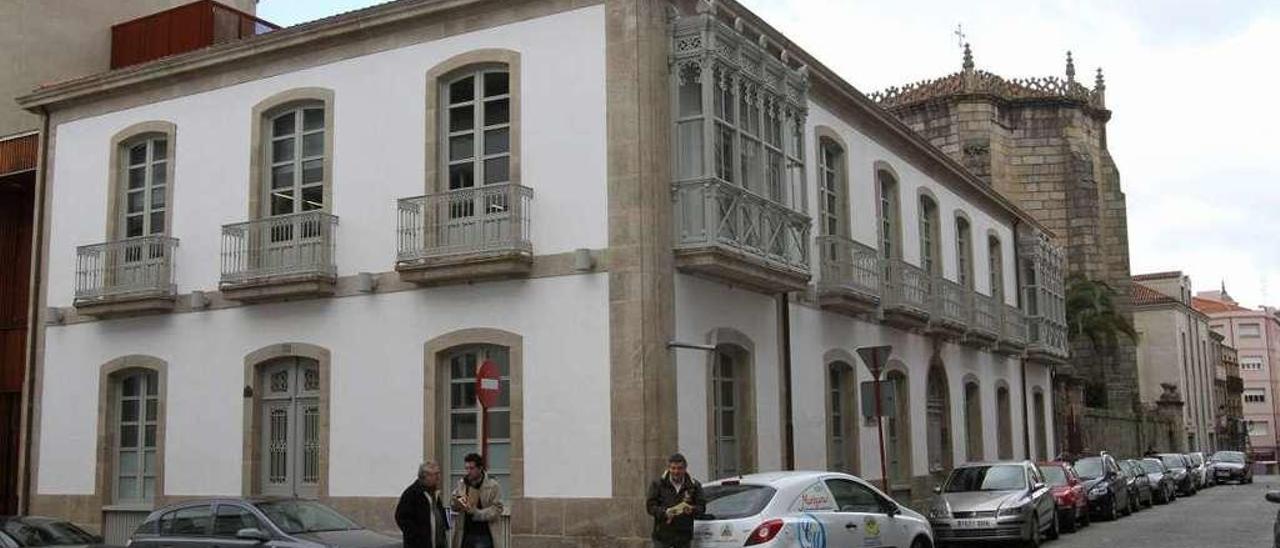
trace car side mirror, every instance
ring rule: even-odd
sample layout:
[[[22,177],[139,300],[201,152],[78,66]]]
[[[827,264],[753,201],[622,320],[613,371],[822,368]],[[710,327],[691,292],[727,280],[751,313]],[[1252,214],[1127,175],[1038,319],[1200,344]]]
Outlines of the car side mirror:
[[[884,512],[888,517],[893,517],[900,513],[900,509],[896,504],[892,503],[888,503],[884,508]]]
[[[942,492],[942,487],[940,486],[934,486],[932,490],[933,494],[941,494]]]
[[[1280,491],[1269,491],[1265,496],[1266,500],[1275,503],[1280,503]]]
[[[1033,491],[1037,491],[1045,488],[1046,486],[1045,484],[1041,482],[1036,482],[1038,483],[1033,484]]]
[[[271,535],[263,530],[256,528],[244,528],[237,531],[236,536],[237,539],[246,540],[254,540],[260,542],[266,542],[271,540]]]

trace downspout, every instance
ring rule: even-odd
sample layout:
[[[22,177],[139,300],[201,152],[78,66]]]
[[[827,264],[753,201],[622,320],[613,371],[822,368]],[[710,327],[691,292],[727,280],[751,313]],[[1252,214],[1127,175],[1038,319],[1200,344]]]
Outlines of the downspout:
[[[794,439],[794,415],[792,407],[792,366],[790,332],[789,293],[783,291],[778,300],[778,320],[780,327],[780,346],[783,383],[782,403],[784,420],[784,459],[783,470],[795,470]]]
[[[29,295],[27,346],[23,385],[24,405],[23,414],[21,459],[22,463],[19,477],[22,487],[19,493],[19,515],[30,514],[31,500],[35,488],[31,484],[33,465],[31,461],[35,420],[34,414],[36,363],[36,355],[43,332],[43,326],[40,296],[42,292],[44,235],[46,191],[48,149],[50,128],[50,118],[47,110],[43,105],[40,109],[41,125],[34,197],[33,227],[31,251],[31,291]]]
[[[1029,429],[1029,415],[1031,411],[1028,407],[1027,390],[1027,358],[1023,356],[1019,358],[1021,369],[1021,395],[1023,410],[1023,420],[1024,454],[1027,459],[1031,458],[1032,447],[1030,442]],[[1022,310],[1023,303],[1021,267],[1021,254],[1019,242],[1019,219],[1015,217],[1013,223],[1013,239],[1012,246],[1014,251],[1015,293],[1016,300],[1019,310]],[[1046,456],[1041,456],[1043,461]]]

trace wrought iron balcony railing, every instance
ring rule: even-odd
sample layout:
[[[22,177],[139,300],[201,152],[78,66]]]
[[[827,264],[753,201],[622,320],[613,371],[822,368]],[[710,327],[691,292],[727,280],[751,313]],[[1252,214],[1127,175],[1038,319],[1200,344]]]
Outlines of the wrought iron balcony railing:
[[[970,329],[981,332],[993,337],[999,336],[1001,332],[1001,323],[997,304],[993,298],[970,290],[972,301]]]
[[[119,299],[171,296],[175,293],[174,274],[174,251],[178,244],[178,239],[155,235],[127,239],[77,247],[75,290],[75,303],[84,304]]]
[[[1003,340],[1015,345],[1022,346],[1026,344],[1027,340],[1027,321],[1025,316],[1022,311],[1015,307],[1003,303],[1001,317],[1002,327],[1000,335]]]
[[[881,260],[877,250],[859,242],[841,236],[821,236],[816,238],[820,257],[820,276],[817,282],[820,290],[827,288],[852,290],[871,296],[879,297],[881,293]]]
[[[251,221],[224,225],[222,229],[221,283],[234,285],[275,278],[287,278],[307,276],[336,278],[335,247],[337,217],[321,210],[270,217]]]
[[[1067,353],[1067,335],[1065,326],[1042,316],[1027,317],[1028,331],[1028,344],[1053,354],[1066,357]]]
[[[884,262],[884,271],[886,275],[884,281],[884,303],[886,307],[896,307],[910,309],[925,315],[929,314],[932,307],[933,278],[918,267],[906,263],[899,259],[890,259]]]
[[[809,259],[810,218],[802,212],[793,210],[783,204],[759,196],[741,187],[714,179],[681,182],[673,184],[676,250],[685,250],[718,247],[737,251],[787,269],[807,274],[810,270]]]
[[[940,275],[935,275],[933,279],[932,304],[931,314],[934,321],[941,321],[956,325],[963,326],[968,324],[969,316],[969,305],[970,301],[968,297],[969,290],[963,286]]]
[[[532,253],[531,234],[531,211],[532,189],[511,183],[457,190],[398,200],[397,249],[397,260],[403,264],[450,256],[504,252]]]

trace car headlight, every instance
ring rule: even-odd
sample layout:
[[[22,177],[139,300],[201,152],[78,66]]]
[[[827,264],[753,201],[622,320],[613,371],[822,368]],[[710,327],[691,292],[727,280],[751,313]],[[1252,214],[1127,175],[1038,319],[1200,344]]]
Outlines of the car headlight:
[[[1020,515],[1024,513],[1026,509],[1026,504],[1022,504],[1017,506],[1011,507],[1001,508],[998,512],[998,516],[1013,516]]]
[[[1106,494],[1108,490],[1105,485],[1101,485],[1095,487],[1089,491],[1089,495],[1093,497],[1102,496]]]
[[[952,513],[949,507],[944,501],[933,505],[930,509],[929,514],[929,518],[936,519],[948,519],[952,518]]]

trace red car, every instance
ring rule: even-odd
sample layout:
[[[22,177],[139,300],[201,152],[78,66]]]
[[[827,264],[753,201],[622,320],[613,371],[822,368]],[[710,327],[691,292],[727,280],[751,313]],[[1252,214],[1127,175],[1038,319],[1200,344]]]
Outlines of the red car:
[[[1072,531],[1089,524],[1090,518],[1087,494],[1083,483],[1069,464],[1064,462],[1054,461],[1038,463],[1038,467],[1045,479],[1056,504],[1059,524],[1066,531]]]

